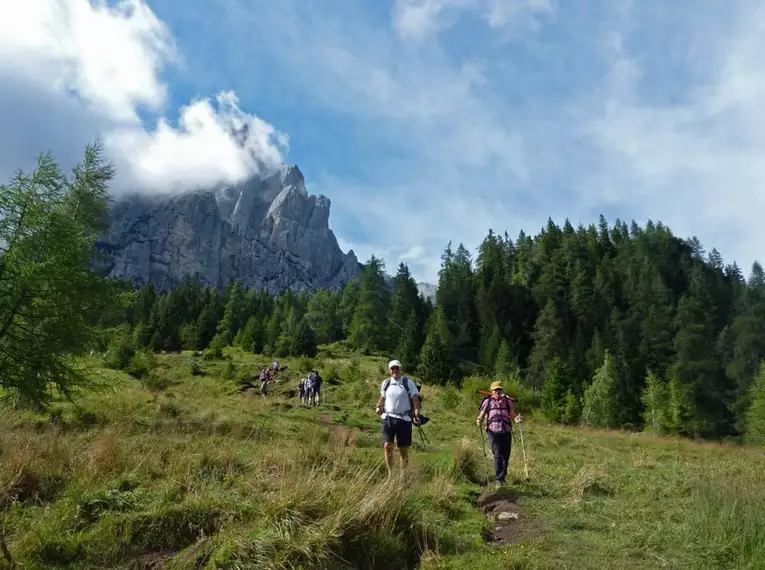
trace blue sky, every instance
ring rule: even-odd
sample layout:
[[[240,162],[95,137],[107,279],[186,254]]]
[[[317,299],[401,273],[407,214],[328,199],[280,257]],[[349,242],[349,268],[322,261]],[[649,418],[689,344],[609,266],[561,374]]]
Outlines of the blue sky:
[[[400,260],[408,263],[419,280],[436,281],[440,254],[449,240],[475,249],[488,230],[535,233],[549,218],[589,224],[602,213],[610,220],[663,220],[681,237],[695,236],[747,270],[765,243],[759,212],[765,211],[765,108],[761,105],[765,91],[765,9],[755,0],[686,3],[648,0],[405,0],[365,2],[354,0],[225,0],[152,0],[108,3],[70,0],[80,11],[0,7],[0,21],[16,18],[30,26],[54,22],[72,49],[7,33],[0,41],[0,90],[15,85],[15,94],[0,95],[0,118],[12,126],[0,134],[0,172],[48,144],[66,154],[97,131],[105,133],[126,176],[121,184],[153,191],[212,180],[241,178],[251,167],[232,152],[214,128],[221,121],[256,121],[260,138],[252,146],[273,162],[283,160],[300,165],[311,193],[323,193],[332,199],[331,225],[344,249],[353,248],[362,261],[373,253],[383,257],[390,272]],[[66,87],[38,79],[42,62],[56,72],[65,64],[76,70],[66,76]],[[205,129],[177,123],[193,107]],[[205,106],[198,101],[231,91],[239,98]],[[97,38],[107,19],[114,32]],[[35,0],[40,7],[61,4],[58,0]],[[156,132],[157,121],[165,121],[165,132]],[[24,130],[24,146],[15,132]],[[103,19],[90,19],[88,8]]]

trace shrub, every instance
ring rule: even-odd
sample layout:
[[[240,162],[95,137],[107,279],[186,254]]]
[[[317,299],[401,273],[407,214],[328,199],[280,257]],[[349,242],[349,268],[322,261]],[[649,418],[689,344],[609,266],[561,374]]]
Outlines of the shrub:
[[[143,385],[148,389],[154,391],[162,391],[166,389],[173,384],[169,379],[153,371],[144,378],[142,380]]]
[[[223,341],[220,337],[216,335],[213,339],[208,347],[204,352],[203,357],[206,360],[218,360],[223,358]]]
[[[313,359],[307,357],[303,357],[297,360],[297,367],[299,371],[305,371],[307,372],[313,370],[315,367],[315,363]]]
[[[323,378],[327,383],[335,385],[339,383],[340,378],[340,374],[335,364],[329,364],[322,373]]]
[[[191,360],[189,367],[189,372],[191,376],[204,376],[204,371],[200,363],[196,360]]]
[[[459,392],[455,388],[450,386],[442,390],[440,394],[440,400],[443,407],[448,410],[453,410],[457,409],[460,404],[462,399]]]
[[[129,330],[125,329],[121,329],[116,333],[109,346],[104,356],[104,361],[107,367],[118,370],[127,368],[136,352],[136,348]]]
[[[141,349],[136,352],[131,359],[127,371],[133,378],[142,379],[148,377],[155,366],[156,361],[153,352],[146,349]]]

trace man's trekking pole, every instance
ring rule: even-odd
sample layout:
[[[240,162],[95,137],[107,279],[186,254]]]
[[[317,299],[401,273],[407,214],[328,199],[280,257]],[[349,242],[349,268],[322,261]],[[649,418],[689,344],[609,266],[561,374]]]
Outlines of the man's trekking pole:
[[[522,451],[523,451],[524,464],[525,476],[527,480],[529,478],[527,461],[525,448],[523,435],[522,422],[518,424],[521,438]]]

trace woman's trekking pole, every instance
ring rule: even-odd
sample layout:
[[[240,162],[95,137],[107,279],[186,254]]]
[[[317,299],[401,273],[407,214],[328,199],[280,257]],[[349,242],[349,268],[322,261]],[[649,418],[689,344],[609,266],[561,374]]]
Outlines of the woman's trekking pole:
[[[522,450],[523,452],[524,464],[525,476],[527,480],[529,478],[527,461],[523,433],[522,422],[518,424],[521,438]]]
[[[486,457],[486,444],[485,442],[483,430],[481,426],[479,424],[478,428],[481,435],[482,446],[484,457]]]

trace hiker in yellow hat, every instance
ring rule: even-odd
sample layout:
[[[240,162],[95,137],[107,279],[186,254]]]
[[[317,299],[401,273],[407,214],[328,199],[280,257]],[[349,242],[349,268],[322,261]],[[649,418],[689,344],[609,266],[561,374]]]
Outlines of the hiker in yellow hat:
[[[480,429],[483,422],[488,416],[486,429],[494,458],[494,465],[497,485],[501,486],[505,484],[510,459],[512,438],[512,422],[518,423],[522,422],[522,416],[516,412],[514,401],[504,393],[501,381],[496,381],[491,384],[491,395],[486,397],[482,402],[476,423]]]

